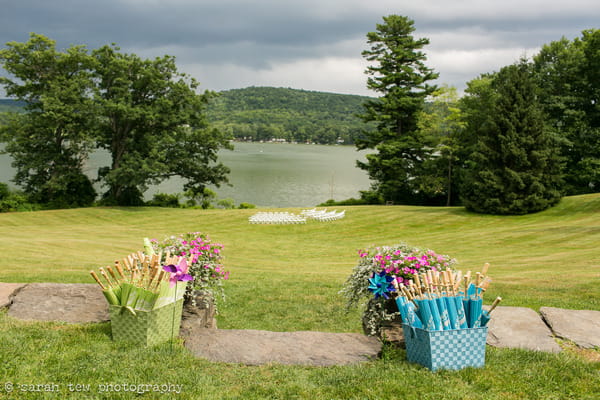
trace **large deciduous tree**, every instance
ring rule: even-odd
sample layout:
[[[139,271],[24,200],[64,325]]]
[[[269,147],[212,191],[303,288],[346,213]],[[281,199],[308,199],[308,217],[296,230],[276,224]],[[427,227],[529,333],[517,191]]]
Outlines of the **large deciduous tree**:
[[[491,80],[483,80],[473,87],[478,91],[467,90],[467,101],[462,103],[475,106],[465,112],[469,132],[474,133],[472,152],[466,162],[461,192],[464,205],[471,210],[484,213],[501,214],[524,214],[543,210],[557,203],[561,197],[561,165],[556,137],[545,128],[544,115],[539,100],[538,88],[534,81],[530,66],[524,59],[519,63],[502,68]]]
[[[149,184],[156,184],[171,176],[180,176],[186,180],[185,189],[200,193],[208,183],[218,185],[225,181],[229,169],[217,161],[217,151],[223,147],[230,147],[227,137],[216,129],[210,129],[206,120],[205,112],[206,104],[215,93],[196,94],[198,83],[192,78],[177,71],[174,58],[169,56],[146,61],[133,54],[120,53],[118,47],[106,46],[94,51],[93,55],[96,61],[97,95],[96,99],[100,112],[100,122],[97,126],[98,144],[110,152],[112,160],[111,165],[99,171],[99,177],[109,188],[105,195],[105,200],[108,204],[133,205],[141,203],[141,196]]]
[[[17,79],[2,78],[7,94],[27,103],[27,113],[13,115],[2,131],[2,137],[17,169],[16,182],[35,195],[36,200],[46,203],[61,201],[77,205],[87,205],[96,197],[88,178],[82,172],[82,166],[91,151],[97,148],[105,149],[111,154],[111,164],[98,170],[98,179],[107,189],[103,197],[104,204],[125,205],[143,204],[142,195],[149,185],[158,183],[172,176],[184,178],[184,190],[201,193],[208,184],[218,185],[227,181],[228,168],[218,162],[217,153],[220,148],[232,148],[226,135],[208,125],[206,118],[206,104],[216,94],[212,92],[196,93],[199,84],[192,78],[177,71],[174,58],[169,56],[147,60],[132,54],[122,54],[116,46],[105,46],[90,53],[82,46],[72,46],[64,52],[57,51],[54,42],[40,35],[33,34],[27,43],[9,43],[8,48],[0,52],[0,62]]]
[[[404,203],[427,202],[426,196],[418,188],[415,177],[419,176],[422,163],[432,155],[433,147],[419,129],[417,122],[426,98],[434,92],[435,86],[427,84],[439,76],[425,65],[426,55],[420,50],[430,42],[425,38],[415,39],[412,35],[415,29],[413,21],[404,16],[391,15],[383,18],[384,23],[376,25],[376,31],[367,33],[367,41],[371,48],[362,52],[363,57],[371,63],[365,71],[368,76],[367,87],[382,95],[378,98],[364,103],[365,112],[360,117],[366,122],[375,122],[376,129],[364,132],[364,136],[356,142],[358,149],[375,149],[376,153],[368,154],[366,162],[359,162],[358,166],[366,171],[373,181],[372,190],[376,196],[386,201]]]
[[[5,49],[0,50],[0,64],[15,78],[0,77],[0,83],[4,85],[7,95],[26,102],[26,113],[11,113],[1,129],[1,138],[6,144],[5,151],[11,155],[16,172],[13,181],[25,189],[33,201],[47,204],[52,207],[87,206],[94,201],[96,194],[89,179],[82,171],[84,163],[95,144],[89,130],[95,121],[94,106],[90,97],[92,86],[90,71],[92,61],[83,46],[70,47],[66,52],[58,52],[55,42],[41,35],[31,34],[29,41],[25,43],[10,42]]]

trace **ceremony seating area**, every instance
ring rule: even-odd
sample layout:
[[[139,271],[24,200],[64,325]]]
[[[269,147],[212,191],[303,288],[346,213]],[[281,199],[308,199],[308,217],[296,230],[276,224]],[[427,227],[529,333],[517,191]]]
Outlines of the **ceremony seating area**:
[[[323,222],[334,221],[343,218],[345,215],[345,210],[340,212],[336,210],[328,212],[326,209],[322,210],[318,210],[316,208],[312,209],[301,210],[301,215],[288,212],[259,212],[249,217],[249,222],[252,224],[304,224],[307,220],[311,219]]]
[[[345,216],[345,210],[338,213],[336,210],[329,212],[326,209],[322,210],[318,210],[316,208],[312,209],[308,209],[301,212],[301,215],[305,216],[308,219],[313,219],[319,221],[332,221],[340,219]]]
[[[302,224],[306,223],[306,217],[298,215],[293,213],[285,212],[259,212],[249,217],[249,222],[252,224]]]

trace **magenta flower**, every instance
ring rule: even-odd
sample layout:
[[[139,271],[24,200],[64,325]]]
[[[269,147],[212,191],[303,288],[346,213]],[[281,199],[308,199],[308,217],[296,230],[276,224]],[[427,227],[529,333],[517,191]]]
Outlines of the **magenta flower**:
[[[163,266],[163,270],[171,273],[170,280],[170,287],[174,287],[178,281],[190,281],[194,279],[191,275],[187,274],[188,268],[187,261],[184,257],[177,266],[172,264]]]

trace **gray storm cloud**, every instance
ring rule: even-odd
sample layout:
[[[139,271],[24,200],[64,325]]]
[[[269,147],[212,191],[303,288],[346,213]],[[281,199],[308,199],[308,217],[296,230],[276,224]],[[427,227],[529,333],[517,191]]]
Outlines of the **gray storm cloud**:
[[[247,1],[239,0],[200,1],[196,0],[108,0],[98,1],[76,0],[22,0],[2,2],[0,18],[0,44],[12,41],[26,41],[30,32],[35,32],[56,40],[61,49],[73,44],[83,44],[91,49],[115,42],[125,51],[148,57],[176,55],[180,69],[193,75],[207,88],[217,90],[255,85],[281,86],[346,93],[369,94],[365,89],[364,62],[360,52],[367,47],[365,37],[385,15],[394,14],[406,15],[415,20],[416,36],[429,38],[432,42],[425,50],[429,59],[428,64],[440,73],[440,82],[463,88],[466,82],[485,72],[490,72],[515,61],[523,55],[531,56],[543,45],[564,36],[571,39],[578,36],[583,29],[596,28],[600,17],[600,2],[583,0],[569,1],[507,0],[502,2],[487,0],[452,1],[360,0]]]

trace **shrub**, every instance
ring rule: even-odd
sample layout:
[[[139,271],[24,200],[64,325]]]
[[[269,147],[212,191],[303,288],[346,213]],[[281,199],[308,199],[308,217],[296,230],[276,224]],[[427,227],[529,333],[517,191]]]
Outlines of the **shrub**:
[[[332,199],[330,199],[325,202],[318,205],[317,207],[322,207],[343,206],[365,205],[369,204],[366,200],[362,199],[349,198],[351,199],[336,201]]]
[[[7,184],[0,182],[0,212],[32,211],[41,209],[40,204],[30,203],[27,196],[20,191],[14,191],[9,188]]]
[[[155,193],[151,200],[146,203],[147,206],[164,207],[176,208],[180,207],[179,198],[180,200],[180,194]]]
[[[234,200],[229,198],[224,198],[226,199],[222,199],[218,200],[217,205],[222,208],[227,209],[233,209],[235,208],[235,204]]]

